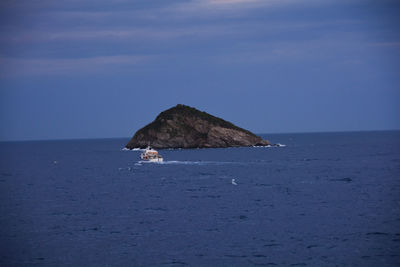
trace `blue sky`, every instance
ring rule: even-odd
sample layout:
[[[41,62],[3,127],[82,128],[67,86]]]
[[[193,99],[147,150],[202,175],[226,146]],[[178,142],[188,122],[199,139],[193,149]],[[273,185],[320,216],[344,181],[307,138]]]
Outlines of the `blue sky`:
[[[0,140],[19,140],[116,137],[129,137],[137,130],[153,120],[159,112],[179,103],[190,105],[225,119],[257,133],[374,130],[400,129],[400,38],[399,23],[400,5],[398,1],[338,0],[169,0],[113,0],[6,1],[0,3]]]

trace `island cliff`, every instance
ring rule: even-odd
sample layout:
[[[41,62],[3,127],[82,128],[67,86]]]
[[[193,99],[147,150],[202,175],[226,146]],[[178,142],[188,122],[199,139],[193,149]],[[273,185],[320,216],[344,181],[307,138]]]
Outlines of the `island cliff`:
[[[164,111],[159,114],[154,121],[136,132],[135,134],[126,146],[127,149],[140,148],[144,148],[149,145],[155,148],[215,148],[251,146],[265,146],[270,144],[269,141],[265,140],[258,136],[229,122],[222,119],[188,106],[179,104],[179,105]]]

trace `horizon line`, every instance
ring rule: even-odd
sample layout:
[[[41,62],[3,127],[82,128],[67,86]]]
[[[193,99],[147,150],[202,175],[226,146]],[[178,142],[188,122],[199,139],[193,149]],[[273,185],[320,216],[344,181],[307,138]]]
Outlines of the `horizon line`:
[[[133,137],[130,137],[125,136],[123,137],[82,137],[60,138],[38,139],[16,139],[4,140],[0,140],[0,143],[15,142],[34,142],[57,141],[67,141],[90,140],[95,140],[118,139],[129,139]],[[330,131],[311,131],[289,132],[285,132],[263,133],[254,133],[257,135],[272,135],[283,134],[281,135],[290,134],[317,134],[340,133],[346,133],[369,132],[387,132],[400,131],[400,129],[382,129],[378,130],[346,130],[338,131],[340,130]]]

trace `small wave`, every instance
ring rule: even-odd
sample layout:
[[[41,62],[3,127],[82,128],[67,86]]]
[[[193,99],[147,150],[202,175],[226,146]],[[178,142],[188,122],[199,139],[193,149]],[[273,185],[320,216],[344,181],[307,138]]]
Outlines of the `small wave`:
[[[279,147],[287,147],[285,146],[287,145],[278,143],[273,145],[259,146],[252,146],[255,148],[264,148]]]
[[[131,167],[121,167],[117,169],[120,171],[126,170],[131,171]],[[136,165],[136,164],[135,163],[135,165]]]

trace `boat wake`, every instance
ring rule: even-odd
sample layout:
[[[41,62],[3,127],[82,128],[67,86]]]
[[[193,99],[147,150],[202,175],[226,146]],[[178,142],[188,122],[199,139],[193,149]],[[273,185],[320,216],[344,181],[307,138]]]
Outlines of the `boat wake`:
[[[125,147],[120,150],[125,151],[143,151],[146,149],[137,148],[129,149]]]
[[[141,165],[144,164],[149,164],[168,165],[218,165],[235,164],[235,162],[226,162],[208,161],[164,161],[160,162],[142,161],[138,161],[137,163]]]

